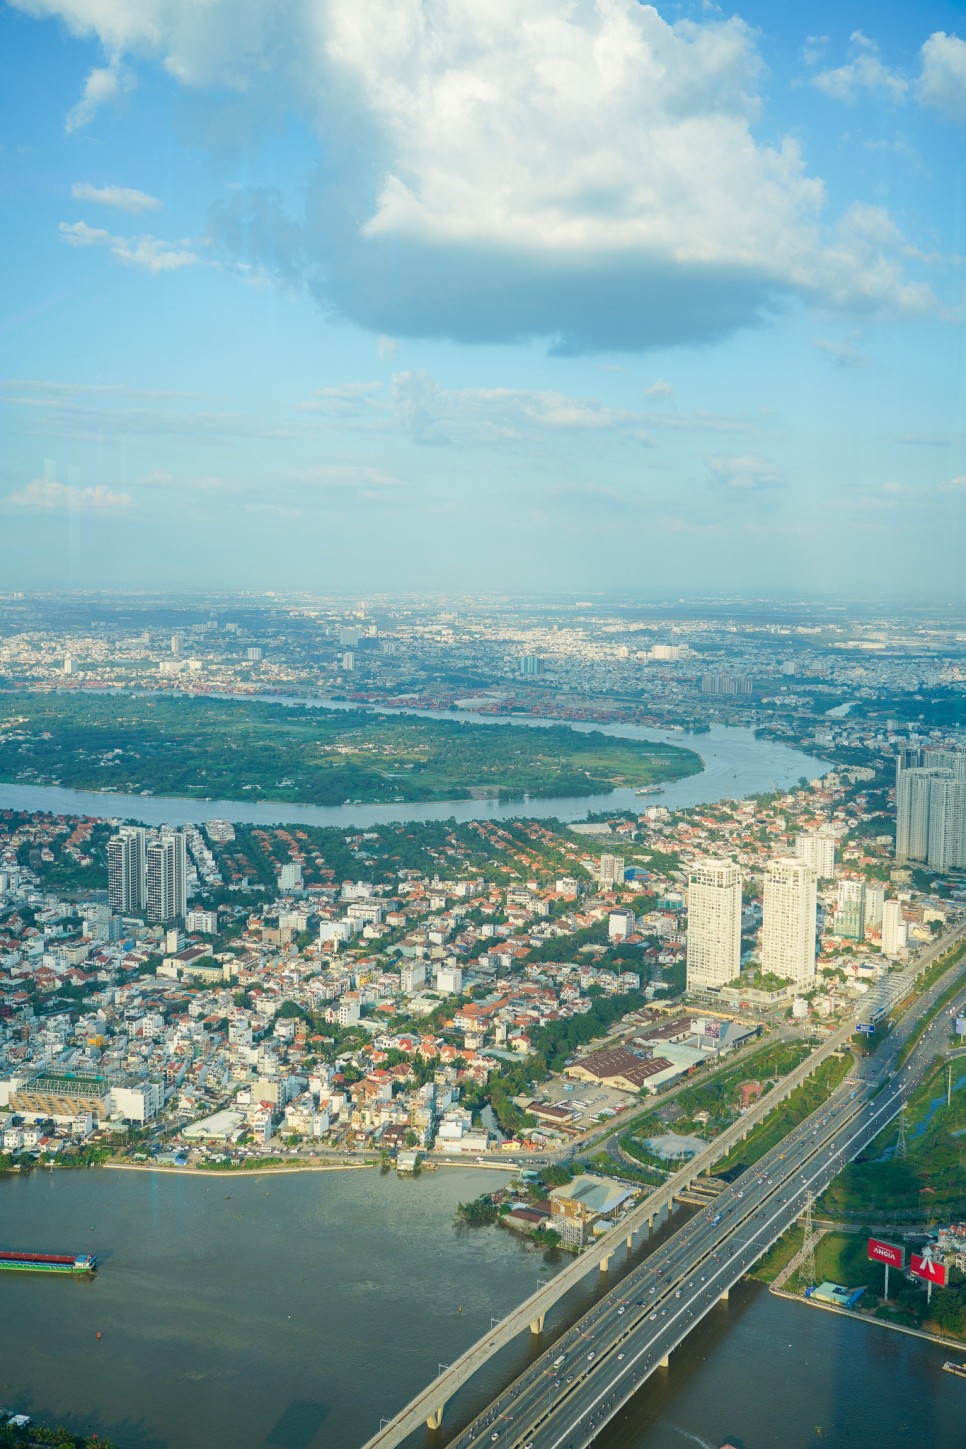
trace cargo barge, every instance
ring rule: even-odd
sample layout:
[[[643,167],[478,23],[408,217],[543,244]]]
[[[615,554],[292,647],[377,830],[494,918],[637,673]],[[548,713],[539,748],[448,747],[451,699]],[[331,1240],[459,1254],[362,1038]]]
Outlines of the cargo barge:
[[[943,1370],[949,1372],[961,1377],[966,1378],[966,1364],[954,1361],[946,1361],[943,1365]]]
[[[89,1274],[95,1271],[97,1264],[96,1256],[92,1254],[72,1255],[51,1255],[15,1252],[0,1252],[0,1270],[54,1272],[76,1274]]]

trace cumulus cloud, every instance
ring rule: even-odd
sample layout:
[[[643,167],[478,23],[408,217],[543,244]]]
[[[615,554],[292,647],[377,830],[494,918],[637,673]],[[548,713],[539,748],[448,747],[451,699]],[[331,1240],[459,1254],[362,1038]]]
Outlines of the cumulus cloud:
[[[878,45],[859,31],[855,31],[850,40],[851,59],[841,67],[820,71],[812,77],[812,84],[832,98],[849,103],[855,103],[863,93],[877,95],[895,102],[903,101],[908,91],[908,81],[901,73],[886,66],[882,61]]]
[[[59,222],[59,231],[65,242],[74,247],[106,247],[114,257],[123,262],[156,273],[174,270],[199,263],[200,258],[189,243],[172,244],[150,235],[128,238],[114,235],[104,229],[93,227],[82,221],[70,223]]]
[[[784,487],[787,483],[784,474],[770,462],[754,454],[735,456],[718,454],[705,457],[710,482],[719,487],[741,493],[768,491]]]
[[[957,36],[939,31],[929,37],[921,48],[921,71],[917,86],[917,96],[921,103],[942,113],[947,119],[958,122],[966,122],[966,41]]]
[[[62,484],[48,479],[38,479],[30,482],[17,492],[7,496],[5,503],[19,509],[47,512],[64,511],[68,512],[121,513],[131,507],[133,501],[130,494],[112,490],[105,486],[83,487]]]
[[[930,306],[929,289],[905,283],[901,264],[884,241],[869,268],[867,246],[828,226],[823,182],[808,173],[798,142],[758,140],[760,62],[754,32],[738,18],[667,21],[653,8],[626,0],[488,0],[398,0],[390,9],[346,0],[266,6],[258,0],[147,0],[137,5],[105,5],[102,0],[13,0],[33,14],[60,14],[76,32],[99,37],[109,57],[159,62],[186,87],[243,95],[249,113],[294,107],[318,129],[324,146],[302,217],[289,217],[281,197],[268,191],[238,192],[212,211],[213,244],[292,285],[307,286],[326,310],[388,337],[444,337],[472,343],[545,338],[556,352],[631,350],[713,340],[763,321],[792,300],[889,311]],[[873,51],[860,41],[855,63],[868,84]]]
[[[663,379],[658,379],[644,389],[645,395],[652,397],[665,397],[669,398],[673,396],[674,390],[672,384]]]
[[[162,207],[162,203],[158,198],[136,189],[117,186],[106,186],[100,187],[87,183],[74,183],[71,189],[71,195],[74,200],[100,205],[105,205],[136,214],[157,210]]]

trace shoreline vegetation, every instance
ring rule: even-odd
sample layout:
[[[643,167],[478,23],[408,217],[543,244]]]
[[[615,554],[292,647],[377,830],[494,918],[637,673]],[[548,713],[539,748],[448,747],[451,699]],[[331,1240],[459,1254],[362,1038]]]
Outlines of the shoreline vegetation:
[[[380,715],[367,710],[334,710],[211,697],[171,696],[156,697],[16,692],[0,694],[0,781],[126,794],[325,805],[415,803],[486,798],[509,800],[558,796],[593,796],[619,788],[644,789],[699,773],[704,766],[698,753],[678,746],[577,731],[562,723],[535,730],[417,717]]]

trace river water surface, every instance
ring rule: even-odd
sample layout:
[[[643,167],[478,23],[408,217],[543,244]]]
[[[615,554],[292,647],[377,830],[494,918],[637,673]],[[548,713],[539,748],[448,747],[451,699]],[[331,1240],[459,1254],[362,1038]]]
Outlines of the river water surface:
[[[356,828],[397,821],[552,818],[568,821],[583,820],[589,812],[628,810],[639,814],[650,803],[674,809],[746,796],[795,785],[802,776],[812,780],[828,771],[828,763],[771,740],[757,739],[751,729],[715,726],[707,733],[694,736],[631,725],[565,724],[578,731],[662,743],[693,750],[702,757],[702,772],[664,786],[660,793],[642,796],[627,787],[595,796],[530,797],[513,801],[485,799],[368,805],[327,806],[243,800],[216,800],[104,793],[52,786],[0,782],[0,808],[133,820],[149,825],[201,823],[214,818],[261,825],[304,823]],[[549,728],[562,721],[524,717],[505,718],[468,712],[384,708],[377,713],[425,716],[450,722],[463,721],[492,727]],[[337,701],[260,696],[265,702],[341,709],[356,708]]]
[[[555,1267],[498,1229],[457,1230],[451,1225],[456,1204],[506,1179],[493,1172],[460,1168],[403,1180],[376,1170],[278,1176],[180,1175],[100,1169],[0,1176],[0,1247],[40,1251],[97,1251],[102,1265],[94,1281],[0,1273],[0,1403],[77,1428],[97,1427],[130,1449],[356,1449],[396,1410]],[[942,1372],[943,1350],[918,1340],[771,1297],[756,1285],[742,1285],[638,1394],[631,1411],[601,1434],[600,1449],[680,1449],[729,1441],[740,1449],[963,1449],[966,1382]],[[500,1370],[519,1371],[538,1347],[523,1334],[486,1370],[452,1412],[463,1416],[492,1394]],[[575,1313],[599,1287],[595,1272],[570,1308]],[[440,1439],[422,1432],[409,1443],[431,1449]]]

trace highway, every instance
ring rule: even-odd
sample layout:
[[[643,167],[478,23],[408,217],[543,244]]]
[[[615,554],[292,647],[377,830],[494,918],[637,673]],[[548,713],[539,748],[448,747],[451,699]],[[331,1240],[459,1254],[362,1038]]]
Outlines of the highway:
[[[894,1075],[895,1057],[914,1026],[931,1009],[949,983],[944,977],[910,1012],[899,1026],[830,1098],[716,1199],[712,1207],[692,1218],[565,1333],[466,1429],[449,1442],[452,1449],[579,1449],[588,1445],[691,1330],[801,1214],[809,1193],[817,1197],[842,1168],[896,1116],[948,1036],[951,1005],[926,1029],[905,1066]]]

